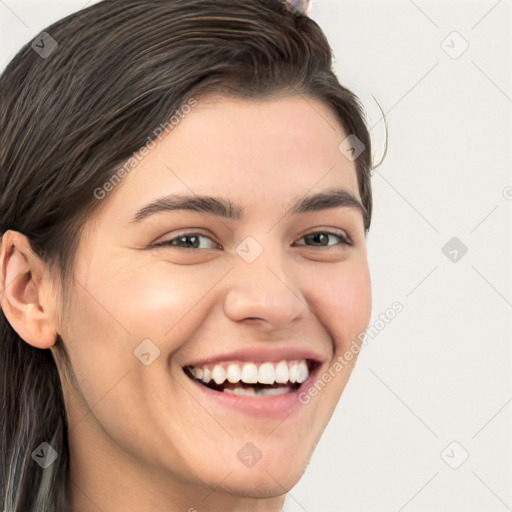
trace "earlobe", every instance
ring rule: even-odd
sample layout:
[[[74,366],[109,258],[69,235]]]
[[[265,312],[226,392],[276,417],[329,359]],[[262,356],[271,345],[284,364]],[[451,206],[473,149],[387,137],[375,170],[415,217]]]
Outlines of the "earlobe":
[[[45,274],[45,263],[31,250],[30,245],[26,237],[20,233],[8,230],[3,235],[0,247],[0,289],[2,293],[0,297],[0,304],[7,319],[22,339],[34,347],[44,349],[53,346],[56,341],[55,319],[53,303],[50,299],[51,294],[47,293],[48,288],[51,284]]]

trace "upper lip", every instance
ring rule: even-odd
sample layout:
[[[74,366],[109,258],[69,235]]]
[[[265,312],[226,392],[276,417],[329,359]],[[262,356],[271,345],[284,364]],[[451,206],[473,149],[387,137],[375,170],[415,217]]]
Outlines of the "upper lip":
[[[321,363],[327,358],[309,348],[283,347],[266,348],[258,347],[247,347],[228,352],[201,358],[187,364],[183,366],[199,366],[229,361],[262,362],[278,362],[282,360],[298,360],[307,359]]]

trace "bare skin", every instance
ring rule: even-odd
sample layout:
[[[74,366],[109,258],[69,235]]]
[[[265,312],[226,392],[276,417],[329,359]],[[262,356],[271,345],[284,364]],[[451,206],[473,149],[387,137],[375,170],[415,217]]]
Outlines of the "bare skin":
[[[293,199],[341,187],[360,200],[355,167],[337,148],[346,135],[326,106],[314,99],[297,96],[270,100],[246,101],[222,98],[203,100],[106,196],[98,213],[89,219],[77,255],[69,319],[63,321],[58,278],[33,254],[24,235],[10,230],[4,234],[0,251],[1,305],[10,323],[29,345],[53,351],[59,333],[69,354],[78,389],[62,377],[68,417],[74,512],[188,512],[279,512],[287,493],[299,481],[346,385],[356,357],[307,403],[277,417],[264,414],[257,416],[219,405],[182,371],[185,364],[235,350],[296,348],[312,351],[321,358],[320,375],[328,371],[369,323],[371,311],[371,289],[362,212],[357,207],[339,207],[298,214],[285,214]],[[136,212],[150,201],[170,193],[203,194],[230,199],[245,209],[241,220],[216,217],[205,212],[175,211],[156,213],[135,224],[129,224]],[[147,338],[161,351],[158,357],[145,367],[133,352]],[[247,237],[253,237],[263,252],[250,264],[235,251]],[[250,468],[236,455],[249,441],[262,453],[261,459]],[[195,248],[180,242],[183,234],[201,235]],[[334,232],[316,241],[305,234]],[[336,234],[349,238],[353,245],[343,244]],[[151,247],[174,238],[174,245]]]

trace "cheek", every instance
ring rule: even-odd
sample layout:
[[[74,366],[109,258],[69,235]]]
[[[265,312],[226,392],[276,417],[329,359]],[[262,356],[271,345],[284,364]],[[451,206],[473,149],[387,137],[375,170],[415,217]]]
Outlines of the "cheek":
[[[193,314],[196,307],[205,297],[208,292],[230,267],[223,264],[212,270],[212,265],[188,265],[178,266],[149,255],[136,258],[130,254],[114,261],[104,261],[95,266],[100,270],[89,276],[86,282],[87,293],[78,290],[84,306],[75,308],[79,317],[94,316],[97,320],[88,327],[94,331],[95,335],[105,338],[105,333],[109,333],[108,346],[120,352],[126,349],[126,339],[132,351],[145,338],[150,338],[157,344],[176,334]]]
[[[136,297],[127,297],[123,299],[124,309],[121,313],[132,333],[132,337],[145,338],[152,338],[157,343],[164,343],[168,349],[169,340],[179,340],[188,335],[191,325],[198,322],[198,316],[203,310],[203,306],[210,301],[209,291],[213,292],[215,286],[230,267],[212,269],[209,265],[200,266],[196,265],[183,266],[182,268],[173,268],[165,262],[161,262],[146,271],[135,274],[124,279],[127,296],[130,290],[137,290]]]
[[[73,370],[77,378],[80,388],[90,405],[94,404],[100,400],[105,393],[130,367],[133,357],[131,345],[132,339],[129,333],[129,325],[125,323],[119,314],[118,308],[113,307],[98,291],[93,289],[85,291],[78,287],[73,294],[73,303],[68,321],[62,328],[60,333],[66,347]]]
[[[323,283],[323,286],[316,286],[316,308],[314,312],[320,319],[323,325],[328,329],[335,344],[335,352],[342,352],[348,349],[351,343],[368,326],[371,316],[372,300],[370,276],[366,260],[340,262],[340,268],[335,271],[327,269],[323,279],[321,275],[317,275],[317,283]]]

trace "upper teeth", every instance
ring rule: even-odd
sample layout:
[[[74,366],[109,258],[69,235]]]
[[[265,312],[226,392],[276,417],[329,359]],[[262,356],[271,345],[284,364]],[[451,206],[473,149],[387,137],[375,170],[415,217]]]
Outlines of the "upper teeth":
[[[212,367],[206,365],[199,367],[190,367],[190,373],[207,384],[212,378],[218,386],[226,381],[232,383],[242,382],[249,384],[259,383],[264,384],[271,384],[278,383],[285,384],[289,382],[294,383],[302,383],[307,380],[309,373],[308,366],[306,360],[296,361],[289,361],[283,360],[275,365],[271,362],[265,362],[258,365],[254,362],[240,363],[218,364]]]

